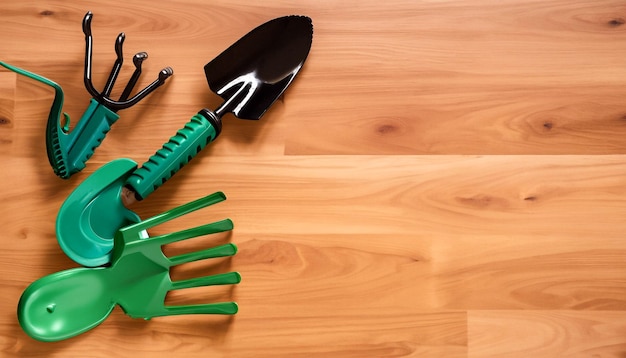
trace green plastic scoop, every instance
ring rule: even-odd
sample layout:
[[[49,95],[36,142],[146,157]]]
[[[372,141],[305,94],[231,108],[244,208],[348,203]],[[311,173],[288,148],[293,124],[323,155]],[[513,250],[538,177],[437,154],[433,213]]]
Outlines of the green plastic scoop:
[[[216,110],[202,109],[141,167],[137,168],[137,163],[129,159],[115,160],[97,170],[74,190],[60,208],[56,225],[56,235],[61,247],[69,257],[81,265],[94,267],[110,262],[110,253],[113,246],[113,235],[122,226],[138,220],[137,216],[122,204],[122,197],[142,200],[168,180],[220,134],[221,118],[227,112],[244,119],[259,119],[287,88],[301,69],[310,50],[313,31],[311,19],[305,16],[285,16],[267,22],[251,31],[207,64],[204,69],[210,88],[225,100]]]
[[[120,305],[126,314],[134,318],[148,319],[159,316],[190,314],[235,314],[239,310],[236,302],[226,302],[176,306],[165,306],[165,297],[168,291],[202,286],[236,284],[241,280],[240,273],[233,272],[177,281],[172,281],[168,272],[172,266],[204,259],[231,256],[238,250],[232,243],[167,258],[163,253],[160,246],[190,238],[232,230],[232,221],[228,219],[185,230],[148,238],[145,233],[150,228],[225,199],[225,194],[218,192],[178,207],[143,221],[121,228],[115,235],[115,246],[110,267],[90,268],[77,268],[59,272],[46,276],[34,282],[24,291],[18,305],[18,319],[21,326],[29,336],[42,341],[56,341],[66,339],[88,331],[104,321],[116,305]]]

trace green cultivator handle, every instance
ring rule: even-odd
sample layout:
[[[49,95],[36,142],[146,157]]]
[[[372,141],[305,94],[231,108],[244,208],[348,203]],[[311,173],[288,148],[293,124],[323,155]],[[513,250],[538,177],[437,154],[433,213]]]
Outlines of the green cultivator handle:
[[[65,115],[65,122],[63,126],[56,120],[48,120],[46,134],[46,139],[49,161],[55,173],[60,177],[65,179],[82,170],[86,165],[86,161],[90,159],[96,149],[104,139],[114,123],[119,119],[118,115],[92,98],[88,107],[83,114],[80,120],[74,129],[69,133],[69,127],[70,123],[69,116]]]
[[[134,191],[137,200],[142,200],[168,180],[208,144],[216,139],[222,129],[221,120],[214,112],[204,109],[199,112],[165,144],[139,168],[133,172],[125,184]]]
[[[62,178],[68,178],[85,167],[85,162],[93,155],[94,151],[105,137],[111,126],[119,118],[117,114],[92,98],[90,104],[73,131],[69,134],[70,119],[69,115],[62,112],[64,97],[63,89],[56,83],[42,76],[8,64],[0,62],[0,65],[19,74],[43,83],[55,89],[55,95],[48,118],[46,132],[46,146],[49,161],[55,173]],[[65,119],[62,125],[60,119],[62,113]]]

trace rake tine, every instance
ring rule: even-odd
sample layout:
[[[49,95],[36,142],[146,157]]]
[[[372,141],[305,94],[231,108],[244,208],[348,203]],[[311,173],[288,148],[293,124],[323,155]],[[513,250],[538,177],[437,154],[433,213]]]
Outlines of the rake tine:
[[[219,303],[204,304],[194,305],[172,306],[165,307],[165,311],[163,315],[171,315],[194,314],[219,314],[232,315],[238,313],[238,307],[237,303],[233,302],[221,302]]]
[[[140,91],[131,98],[123,101],[119,101],[113,100],[108,97],[99,97],[99,100],[109,108],[116,111],[131,107],[136,104],[160,86],[164,84],[167,79],[168,78],[173,75],[173,71],[171,67],[166,67],[160,71],[157,79],[145,88]]]
[[[220,221],[219,221],[188,229],[158,236],[152,237],[148,242],[155,245],[164,245],[196,237],[233,230],[233,222],[229,219],[225,219]]]
[[[91,26],[93,15],[91,11],[88,11],[83,20],[83,32],[85,35],[86,48],[85,52],[84,75],[84,84],[87,90],[94,98],[100,98],[100,93],[94,88],[91,77],[92,71],[92,63],[93,41]]]
[[[114,101],[107,98],[106,100],[109,105],[121,109],[127,108],[133,106],[152,92],[165,83],[168,78],[173,75],[173,69],[170,67],[166,67],[159,72],[157,79],[147,86],[141,90],[134,96],[128,100],[122,101]]]
[[[172,290],[206,286],[223,285],[236,284],[240,283],[241,279],[241,275],[237,272],[228,272],[230,273],[219,274],[177,281],[172,282]]]
[[[180,255],[169,258],[172,265],[177,265],[205,259],[213,258],[226,257],[235,255],[237,251],[237,246],[231,243],[203,250]]]
[[[139,232],[166,222],[200,209],[220,202],[226,200],[226,195],[222,192],[217,192],[191,202],[182,205],[144,220],[138,223],[128,226],[121,230],[136,230]]]
[[[103,91],[102,92],[102,97],[109,97],[110,94],[117,78],[121,69],[123,62],[123,43],[125,39],[125,35],[123,32],[118,35],[115,45],[115,50],[117,57]]]
[[[147,59],[148,55],[146,52],[140,52],[135,54],[133,58],[133,63],[135,67],[135,70],[132,75],[128,83],[120,96],[119,101],[124,101],[128,99],[132,90],[136,84],[140,75],[142,71],[142,64],[145,59]]]
[[[123,32],[118,35],[115,45],[115,51],[117,57],[103,91],[99,92],[94,88],[92,80],[92,63],[93,41],[91,26],[93,15],[91,11],[88,11],[83,20],[83,31],[85,35],[86,46],[85,55],[84,78],[84,84],[88,92],[99,102],[114,112],[133,106],[152,92],[165,83],[168,78],[173,75],[173,71],[171,67],[166,67],[159,72],[158,78],[131,98],[129,99],[130,94],[136,83],[141,72],[141,63],[148,55],[144,52],[136,54],[133,60],[136,68],[129,82],[126,86],[119,100],[114,100],[109,97],[111,93],[122,66],[123,62],[123,43],[125,39],[125,35]]]

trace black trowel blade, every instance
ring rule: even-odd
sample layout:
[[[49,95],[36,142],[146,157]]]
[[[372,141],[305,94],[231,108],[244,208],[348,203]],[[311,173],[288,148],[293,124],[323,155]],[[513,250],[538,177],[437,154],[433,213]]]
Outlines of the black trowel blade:
[[[224,51],[204,67],[206,76],[210,89],[226,101],[233,100],[233,96],[237,96],[233,105],[228,107],[237,118],[258,120],[282,94],[292,81],[302,67],[311,47],[313,31],[312,21],[309,17],[292,15],[274,19],[254,29]]]

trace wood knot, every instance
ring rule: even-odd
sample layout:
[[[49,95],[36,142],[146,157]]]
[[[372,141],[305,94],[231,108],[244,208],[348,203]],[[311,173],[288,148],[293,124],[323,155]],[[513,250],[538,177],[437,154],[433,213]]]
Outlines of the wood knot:
[[[401,117],[390,116],[384,117],[374,118],[371,123],[369,127],[372,133],[377,136],[382,137],[387,137],[392,138],[401,136],[411,129],[407,124],[405,119]]]
[[[377,127],[377,131],[378,133],[383,135],[392,133],[397,131],[398,130],[397,126],[390,124],[383,124]]]
[[[54,15],[54,12],[50,10],[44,10],[40,12],[40,15],[45,16],[50,16]]]
[[[508,203],[506,199],[498,197],[487,195],[480,194],[470,197],[457,197],[456,200],[461,204],[472,207],[487,209],[485,208],[498,209],[503,209],[507,207]]]
[[[5,117],[0,117],[0,125],[9,125],[11,123],[10,119],[9,119]]]
[[[613,27],[618,27],[626,23],[626,20],[623,18],[613,18],[607,22],[608,26]]]
[[[536,201],[538,198],[535,196],[527,196],[529,197],[525,197],[524,200],[527,201]]]
[[[546,130],[550,130],[553,129],[554,125],[551,121],[547,121],[545,122],[544,122],[543,126]]]

